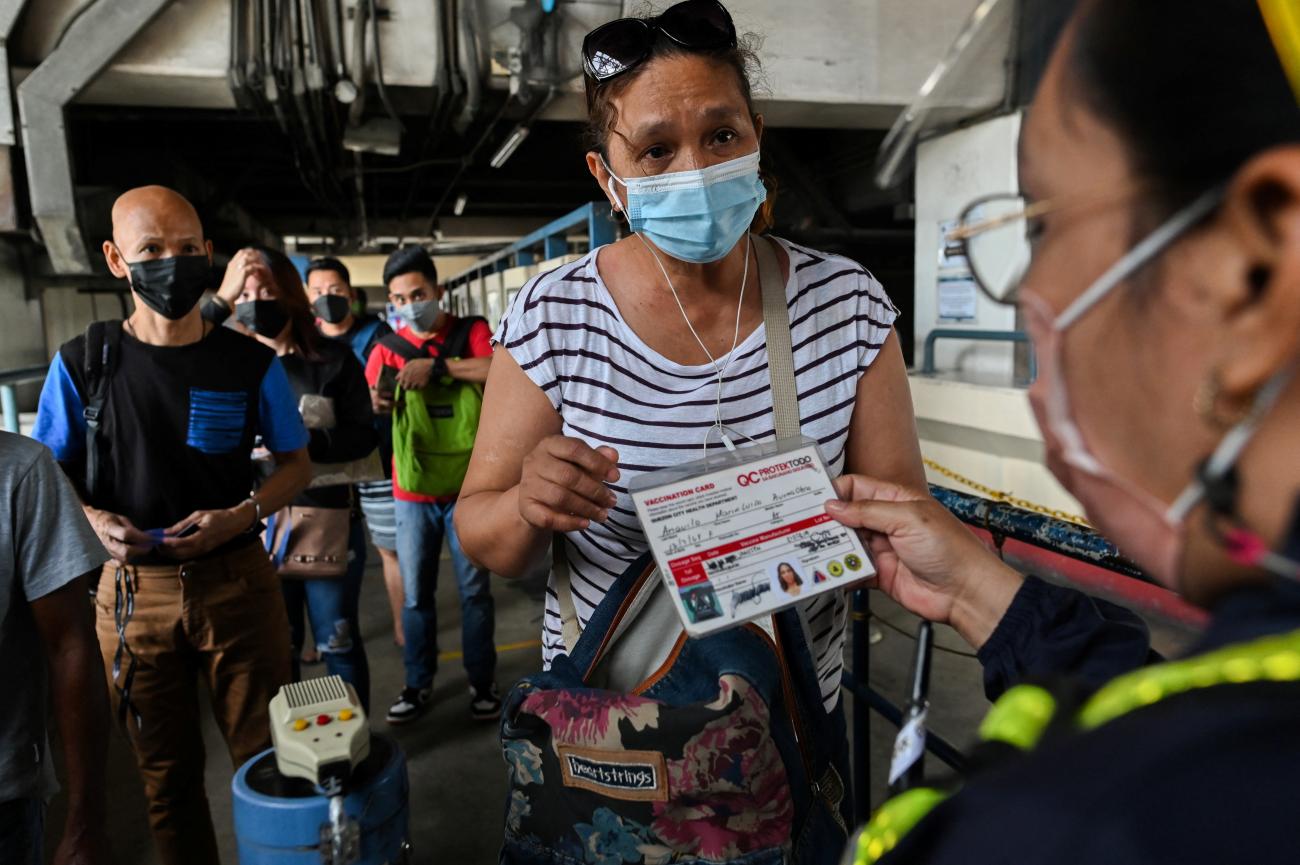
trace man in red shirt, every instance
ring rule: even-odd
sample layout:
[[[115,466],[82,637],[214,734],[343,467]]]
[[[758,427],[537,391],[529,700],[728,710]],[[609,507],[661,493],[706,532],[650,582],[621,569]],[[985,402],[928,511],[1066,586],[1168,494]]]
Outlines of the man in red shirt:
[[[405,686],[387,712],[388,723],[401,724],[415,720],[428,708],[437,661],[437,616],[435,594],[438,568],[444,537],[448,543],[461,597],[463,658],[471,693],[471,715],[487,721],[499,716],[500,702],[495,684],[494,609],[487,571],[472,564],[463,553],[453,523],[456,496],[431,496],[403,489],[396,466],[393,475],[398,553],[404,592],[403,610]],[[412,392],[441,387],[446,379],[481,384],[486,381],[491,362],[490,328],[481,318],[464,324],[445,310],[435,265],[425,249],[415,246],[399,249],[388,258],[383,275],[392,305],[407,324],[380,342],[371,353],[365,369],[376,413],[391,414],[394,407],[393,378],[402,391]],[[394,434],[395,464],[406,444]],[[450,350],[457,356],[443,356],[449,341],[463,344]]]

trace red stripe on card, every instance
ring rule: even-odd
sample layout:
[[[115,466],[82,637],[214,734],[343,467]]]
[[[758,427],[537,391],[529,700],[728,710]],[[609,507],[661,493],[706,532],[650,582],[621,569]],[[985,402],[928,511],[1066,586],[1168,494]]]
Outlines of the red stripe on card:
[[[832,518],[824,513],[806,519],[694,554],[670,561],[669,565],[678,586],[683,587],[703,582],[707,579],[703,566],[704,562],[725,555],[753,547],[830,522]]]

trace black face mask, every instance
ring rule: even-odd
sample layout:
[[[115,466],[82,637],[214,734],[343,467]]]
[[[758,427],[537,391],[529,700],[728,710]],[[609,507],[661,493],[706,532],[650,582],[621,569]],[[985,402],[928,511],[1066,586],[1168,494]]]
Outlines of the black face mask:
[[[280,335],[289,321],[289,316],[275,300],[256,300],[236,304],[234,311],[237,320],[258,335],[269,338],[274,338]]]
[[[212,279],[212,269],[205,255],[186,255],[173,257],[140,261],[128,264],[131,288],[149,308],[168,319],[177,320],[185,317],[194,307],[205,290],[215,285]]]
[[[330,324],[338,324],[345,320],[352,312],[351,303],[346,297],[340,295],[328,294],[319,296],[312,304],[313,309],[319,318]]]

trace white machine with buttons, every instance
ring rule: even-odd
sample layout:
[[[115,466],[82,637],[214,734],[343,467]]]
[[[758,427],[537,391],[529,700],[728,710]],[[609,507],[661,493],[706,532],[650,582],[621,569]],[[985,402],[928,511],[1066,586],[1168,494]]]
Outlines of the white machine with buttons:
[[[366,717],[355,690],[339,676],[334,675],[283,686],[269,705],[273,743],[278,771],[283,775],[305,779],[317,785],[330,800],[330,821],[321,827],[321,844],[323,860],[331,865],[346,865],[357,860],[359,854],[360,830],[355,820],[348,817],[344,810],[345,788],[354,768],[369,756],[371,739]]]
[[[291,684],[283,687],[269,705],[273,741],[278,769],[284,775],[309,780],[329,792],[328,781],[341,772],[345,781],[351,769],[367,757],[370,750],[370,733],[364,712],[354,689],[339,676],[335,675]]]

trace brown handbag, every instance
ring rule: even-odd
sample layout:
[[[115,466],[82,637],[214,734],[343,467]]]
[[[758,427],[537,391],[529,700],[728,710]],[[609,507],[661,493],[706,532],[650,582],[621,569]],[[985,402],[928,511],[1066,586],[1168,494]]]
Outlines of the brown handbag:
[[[297,579],[335,579],[345,576],[348,563],[348,542],[351,516],[349,508],[327,508],[295,506],[290,505],[267,518],[263,539],[281,578]]]

